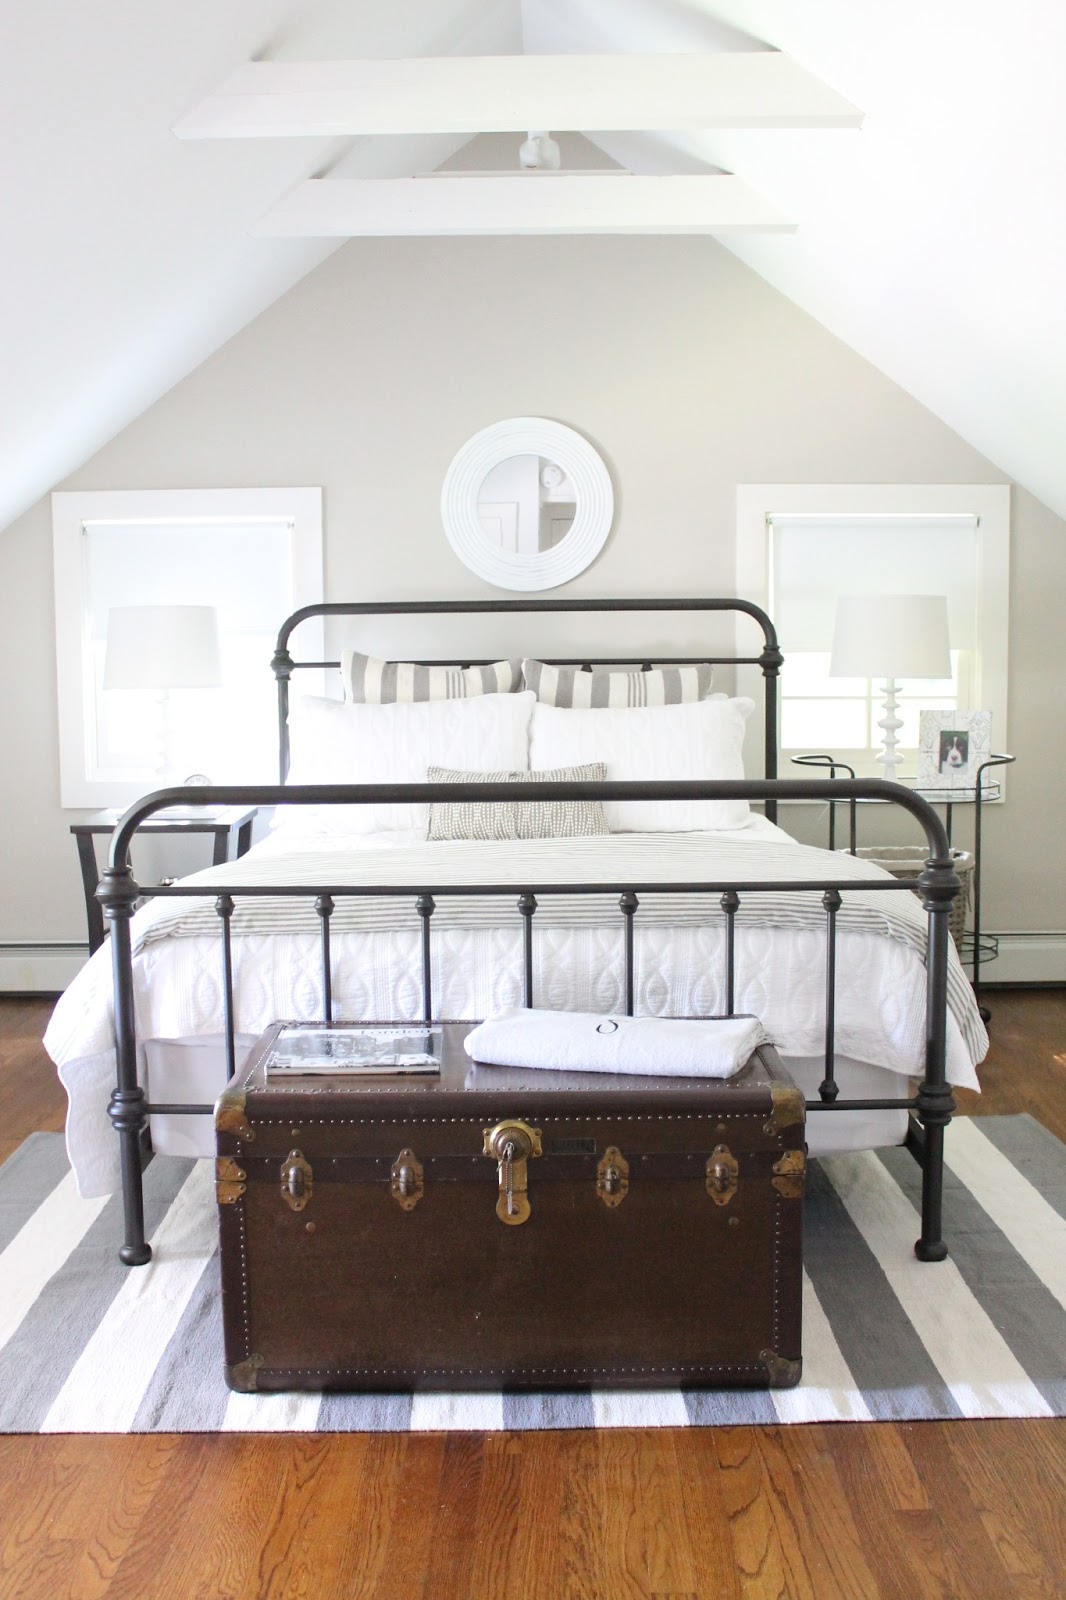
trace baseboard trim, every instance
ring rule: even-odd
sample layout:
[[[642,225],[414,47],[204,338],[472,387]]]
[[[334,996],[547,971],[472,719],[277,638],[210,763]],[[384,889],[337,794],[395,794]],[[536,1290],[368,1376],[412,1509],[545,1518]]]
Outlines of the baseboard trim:
[[[0,943],[0,994],[52,995],[62,992],[85,964],[88,958],[87,944],[67,943]]]
[[[1066,985],[1066,932],[1010,932],[997,934],[999,953],[995,961],[983,962],[981,968],[981,987],[991,986]]]

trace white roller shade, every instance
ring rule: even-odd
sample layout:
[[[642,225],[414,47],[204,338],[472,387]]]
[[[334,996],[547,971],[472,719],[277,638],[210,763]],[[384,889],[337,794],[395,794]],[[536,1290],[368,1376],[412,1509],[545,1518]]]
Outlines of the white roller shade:
[[[831,643],[839,596],[872,593],[886,595],[937,594],[947,597],[951,648],[971,650],[977,639],[978,575],[978,520],[976,516],[848,516],[776,514],[770,518],[770,593],[772,614],[787,651],[826,651]]]

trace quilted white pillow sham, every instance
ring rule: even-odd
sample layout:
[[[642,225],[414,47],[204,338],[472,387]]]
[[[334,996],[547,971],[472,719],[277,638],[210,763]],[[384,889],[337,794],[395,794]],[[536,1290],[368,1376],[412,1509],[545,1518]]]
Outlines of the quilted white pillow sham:
[[[537,703],[533,709],[530,744],[530,767],[547,768],[596,761],[607,763],[607,781],[710,779],[743,779],[742,747],[746,721],[755,703],[751,699],[720,696],[696,702],[657,707],[570,709]],[[673,802],[605,802],[604,808],[611,831],[663,832],[737,828],[746,825],[751,812],[747,800],[701,800]]]
[[[428,764],[492,770],[529,770],[529,722],[535,697],[530,690],[460,699],[388,704],[351,704],[313,696],[294,698],[289,713],[290,759],[289,784],[356,784],[424,782]],[[296,836],[418,829],[424,834],[428,825],[429,805],[279,806],[271,826]]]

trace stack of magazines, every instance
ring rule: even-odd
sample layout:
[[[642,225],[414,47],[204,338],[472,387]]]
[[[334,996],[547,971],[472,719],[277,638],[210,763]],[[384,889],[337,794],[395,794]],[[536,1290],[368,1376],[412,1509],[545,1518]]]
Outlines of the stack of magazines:
[[[415,1026],[392,1026],[352,1024],[335,1026],[288,1024],[280,1028],[264,1063],[268,1076],[286,1077],[347,1075],[362,1076],[440,1073],[442,1030]]]

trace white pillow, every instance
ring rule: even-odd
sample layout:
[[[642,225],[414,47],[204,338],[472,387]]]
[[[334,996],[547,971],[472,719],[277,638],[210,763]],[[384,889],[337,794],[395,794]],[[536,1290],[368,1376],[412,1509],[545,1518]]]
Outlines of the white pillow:
[[[289,713],[290,784],[326,783],[349,784],[425,782],[428,765],[451,765],[492,770],[529,770],[529,722],[535,697],[531,690],[452,700],[374,704],[353,704],[317,697],[294,697]],[[272,826],[297,835],[357,833],[417,829],[424,835],[428,828],[429,805],[338,805],[277,807]]]
[[[721,698],[657,707],[570,709],[537,703],[533,710],[530,745],[530,767],[555,767],[602,760],[607,764],[607,781],[710,779],[743,779],[742,746],[746,721],[755,703],[750,698]],[[743,827],[751,812],[745,800],[707,800],[703,801],[603,803],[611,831],[692,831]]]

